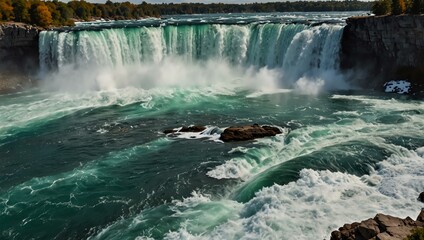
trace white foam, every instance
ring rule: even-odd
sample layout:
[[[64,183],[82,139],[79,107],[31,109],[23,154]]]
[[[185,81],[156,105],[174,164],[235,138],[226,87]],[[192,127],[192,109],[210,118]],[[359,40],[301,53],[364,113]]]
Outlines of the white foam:
[[[370,142],[383,146],[387,146],[383,138],[378,136],[383,133],[381,125],[374,125],[366,122],[361,119],[352,118],[348,118],[332,124],[320,126],[311,126],[299,128],[272,138],[257,139],[257,143],[260,147],[253,147],[246,150],[244,156],[231,159],[209,171],[207,175],[214,178],[221,179],[238,179],[247,180],[273,166],[290,160],[296,157],[309,154],[327,147],[352,141],[359,141]],[[390,125],[383,130],[387,130],[387,134],[393,131]],[[398,125],[399,131],[404,131],[403,128],[410,129],[405,123],[401,130]]]
[[[228,88],[219,85],[188,88],[154,88],[146,90],[141,88],[129,87],[111,90],[76,92],[58,92],[54,91],[38,92],[32,95],[19,97],[13,101],[0,103],[0,120],[0,138],[5,138],[14,133],[25,130],[27,128],[44,124],[48,122],[68,115],[84,109],[90,109],[113,105],[124,106],[136,103],[140,103],[141,109],[136,113],[129,113],[124,117],[127,119],[138,116],[157,106],[157,104],[161,104],[161,109],[171,108],[177,104],[189,104],[206,101],[214,100],[221,95],[233,95],[235,90]],[[104,133],[101,129],[98,133]]]
[[[402,94],[409,93],[411,85],[411,83],[405,80],[393,80],[388,82],[387,82],[384,84],[385,92],[390,93],[395,93]]]
[[[184,198],[183,198],[182,202],[181,200],[173,200],[172,202],[175,206],[180,207],[184,207],[189,208],[194,207],[202,203],[206,203],[211,201],[210,198],[211,196],[207,194],[204,195],[195,191],[193,191],[190,197]]]
[[[336,94],[331,97],[333,99],[342,99],[358,101],[369,105],[375,109],[375,110],[387,112],[388,110],[395,111],[421,110],[424,110],[424,103],[421,101],[417,101],[409,100],[407,101],[395,99],[387,99],[373,98],[372,96],[350,95],[340,95]]]
[[[334,115],[346,116],[357,117],[361,115],[358,111],[357,111],[337,111],[332,114]]]
[[[245,97],[250,98],[255,98],[260,97],[266,95],[270,95],[284,93],[288,93],[294,91],[291,89],[263,89],[258,91],[257,91],[250,94]]]
[[[96,131],[97,132],[101,134],[104,134],[110,132],[106,129],[101,128]]]
[[[288,129],[286,129],[279,127],[282,134],[275,135],[274,139],[268,138],[256,139],[256,144],[261,146],[249,148],[237,148],[233,149],[228,153],[233,153],[242,152],[246,154],[242,157],[233,158],[207,172],[207,176],[218,179],[242,179],[244,180],[261,171],[265,168],[270,166],[278,160],[278,155],[285,146],[284,143],[284,137],[288,134]]]
[[[137,102],[147,102],[151,101],[151,92],[141,89],[127,88],[125,89],[110,91],[89,92],[81,94],[61,93],[39,93],[30,98],[19,98],[12,104],[0,105],[0,111],[5,114],[0,114],[0,122],[2,122],[0,129],[0,138],[5,137],[9,131],[20,131],[27,127],[33,126],[39,124],[44,124],[49,121],[59,118],[83,109],[114,105],[118,105],[123,106]]]
[[[219,128],[215,126],[206,126],[205,125],[206,129],[200,132],[181,132],[179,131],[183,128],[182,127],[173,129],[175,132],[166,135],[171,136],[183,139],[206,139],[217,142],[222,142],[219,138],[224,129]],[[193,126],[194,125],[190,125],[189,127]]]
[[[243,206],[240,210],[236,209],[234,213],[240,217],[218,226],[207,232],[200,232],[190,231],[183,227],[177,231],[166,235],[166,239],[178,239],[183,236],[187,239],[216,239],[224,237],[226,239],[297,239],[301,240],[314,239],[328,239],[331,232],[346,223],[367,219],[380,212],[404,218],[409,215],[414,219],[423,205],[416,200],[419,193],[424,189],[423,158],[417,153],[422,151],[422,147],[414,151],[402,150],[403,153],[393,155],[385,161],[381,162],[376,170],[369,175],[359,177],[338,172],[320,171],[305,169],[300,172],[300,179],[283,186],[277,184],[257,192],[255,197]]]

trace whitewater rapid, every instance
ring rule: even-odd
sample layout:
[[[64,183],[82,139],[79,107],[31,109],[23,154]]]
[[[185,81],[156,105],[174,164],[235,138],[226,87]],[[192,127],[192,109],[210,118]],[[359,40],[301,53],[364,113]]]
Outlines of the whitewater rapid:
[[[345,223],[367,219],[378,213],[414,218],[423,205],[415,199],[424,188],[424,137],[423,101],[396,96],[379,95],[374,92],[333,90],[349,88],[339,70],[340,40],[344,24],[304,24],[280,21],[278,15],[251,20],[227,16],[190,25],[191,15],[174,24],[142,25],[138,22],[80,23],[75,29],[43,31],[40,36],[41,81],[38,88],[25,92],[0,96],[0,201],[0,238],[15,239],[288,239],[310,240],[329,239],[330,233]],[[239,143],[222,143],[218,135],[227,127],[254,123],[278,126],[284,131],[277,136]],[[203,133],[187,133],[174,137],[165,135],[162,130],[200,124],[208,127]],[[300,14],[306,22],[311,15]]]

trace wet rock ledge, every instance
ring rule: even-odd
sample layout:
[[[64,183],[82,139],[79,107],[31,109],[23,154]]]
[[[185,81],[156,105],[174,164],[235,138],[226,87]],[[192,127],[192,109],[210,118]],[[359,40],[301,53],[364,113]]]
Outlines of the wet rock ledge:
[[[346,224],[337,231],[332,231],[330,240],[401,240],[405,239],[412,234],[413,230],[420,228],[424,228],[424,208],[420,213],[415,221],[409,217],[403,219],[391,216],[390,215],[378,214],[373,218],[368,219],[363,221],[359,223],[357,222],[350,224]]]

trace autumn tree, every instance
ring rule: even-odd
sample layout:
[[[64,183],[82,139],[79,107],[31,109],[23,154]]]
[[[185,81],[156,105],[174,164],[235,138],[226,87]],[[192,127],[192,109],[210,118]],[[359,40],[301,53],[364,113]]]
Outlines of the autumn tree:
[[[392,6],[391,4],[392,11],[392,15],[397,15],[404,14],[406,10],[406,7],[405,0],[392,0]]]
[[[30,12],[32,22],[42,27],[46,27],[52,24],[52,15],[48,8],[43,2],[32,4]]]
[[[9,21],[14,19],[14,17],[13,8],[10,0],[0,0],[0,13],[1,17],[0,20],[2,20]]]

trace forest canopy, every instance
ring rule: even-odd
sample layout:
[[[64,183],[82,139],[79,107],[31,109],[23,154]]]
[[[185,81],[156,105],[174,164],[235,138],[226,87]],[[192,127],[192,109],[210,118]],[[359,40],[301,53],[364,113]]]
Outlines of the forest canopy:
[[[314,11],[367,11],[371,10],[372,2],[350,1],[312,1],[256,3],[246,4],[229,4],[217,3],[205,4],[201,3],[161,4],[151,4],[144,2],[138,5],[129,2],[115,3],[109,0],[102,4],[87,2],[83,0],[74,0],[67,3],[61,2],[57,0],[48,1],[32,0],[0,0],[0,21],[11,21],[22,22],[37,25],[43,27],[51,26],[72,25],[74,21],[102,19],[114,20],[133,19],[138,19],[148,17],[159,17],[164,15],[185,14],[222,13],[244,13],[267,12],[291,12]]]
[[[424,0],[379,0],[375,2],[374,3],[372,7],[372,12],[376,15],[387,15],[392,14],[390,15],[411,14],[423,14],[424,12]]]

